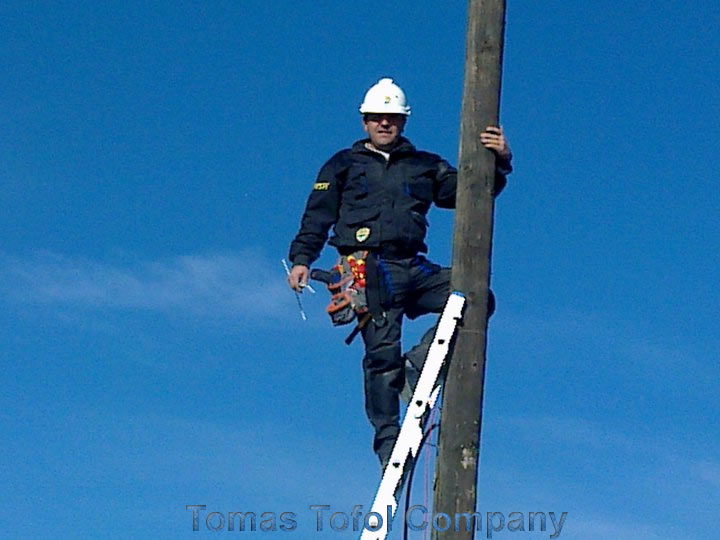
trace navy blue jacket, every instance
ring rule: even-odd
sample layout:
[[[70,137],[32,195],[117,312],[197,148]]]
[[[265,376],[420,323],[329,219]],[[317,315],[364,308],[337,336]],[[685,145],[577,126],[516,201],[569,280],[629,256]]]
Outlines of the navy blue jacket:
[[[400,142],[390,153],[389,160],[377,152],[366,148],[367,139],[355,142],[351,148],[342,150],[329,159],[321,169],[308,200],[299,232],[291,244],[289,257],[293,264],[309,266],[317,259],[327,239],[330,227],[334,225],[334,234],[328,242],[344,253],[359,249],[400,250],[409,253],[426,252],[425,238],[428,224],[426,216],[432,202],[442,208],[455,208],[457,170],[438,155],[417,150],[407,139],[401,138]],[[505,174],[512,170],[509,162],[498,160],[498,172],[496,180],[496,194],[505,186]]]

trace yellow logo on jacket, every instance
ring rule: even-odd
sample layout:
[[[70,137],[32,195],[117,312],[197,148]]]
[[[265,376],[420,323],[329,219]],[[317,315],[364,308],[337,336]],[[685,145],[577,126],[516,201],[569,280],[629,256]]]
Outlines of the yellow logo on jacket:
[[[356,231],[356,239],[357,241],[362,243],[362,242],[366,241],[370,234],[370,228],[366,227],[362,227]]]
[[[327,182],[318,182],[314,184],[314,190],[328,190],[331,183]]]

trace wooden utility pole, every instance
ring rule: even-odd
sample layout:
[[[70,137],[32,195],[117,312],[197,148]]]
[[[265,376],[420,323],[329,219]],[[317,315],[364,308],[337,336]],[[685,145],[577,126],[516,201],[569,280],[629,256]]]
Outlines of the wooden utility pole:
[[[495,155],[481,145],[479,135],[488,126],[498,124],[505,16],[505,0],[469,0],[465,72],[462,111],[456,211],[454,234],[451,288],[466,294],[467,302],[462,325],[458,330],[444,391],[433,513],[446,513],[452,522],[447,532],[435,530],[434,539],[474,539],[474,531],[465,531],[463,520],[460,531],[455,531],[455,514],[471,514],[475,511],[486,356],[487,319],[494,204]]]

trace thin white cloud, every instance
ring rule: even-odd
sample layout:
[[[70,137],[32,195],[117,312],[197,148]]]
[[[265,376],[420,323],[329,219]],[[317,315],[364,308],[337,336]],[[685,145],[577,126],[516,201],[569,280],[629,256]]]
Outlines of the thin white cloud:
[[[666,432],[653,433],[648,431],[628,430],[613,425],[613,421],[601,422],[578,417],[551,415],[526,415],[524,416],[504,416],[500,420],[504,426],[512,428],[512,432],[521,440],[532,440],[537,438],[538,431],[541,427],[543,440],[552,445],[561,445],[566,448],[578,450],[579,454],[590,452],[602,451],[611,456],[623,456],[623,460],[641,457],[644,463],[654,463],[659,467],[668,467],[675,471],[682,471],[682,475],[689,477],[692,473],[708,482],[720,484],[720,464],[706,458],[707,448],[681,436]]]
[[[696,476],[703,481],[720,490],[720,463],[709,460],[697,462],[693,468]]]
[[[581,538],[585,540],[605,540],[609,539],[638,540],[644,540],[668,538],[670,533],[674,532],[657,525],[624,522],[611,517],[606,520],[598,519],[579,519],[571,521],[568,517],[568,522],[563,533],[567,533],[567,538]],[[670,534],[671,538],[675,536]]]
[[[645,450],[647,446],[651,446],[649,442],[641,441],[636,435],[625,433],[606,424],[580,418],[545,415],[546,416],[505,416],[502,421],[507,425],[513,427],[513,432],[523,437],[532,438],[537,437],[537,430],[541,426],[544,439],[559,443],[568,447],[589,449],[608,448],[612,447],[614,451],[631,452],[636,452]]]
[[[713,518],[718,499],[717,490],[720,485],[720,464],[706,454],[708,449],[692,440],[664,432],[656,433],[618,427],[611,421],[601,422],[568,416],[509,416],[499,417],[498,424],[511,434],[519,446],[535,447],[535,455],[548,461],[541,475],[531,469],[515,470],[513,463],[495,485],[510,486],[512,496],[544,501],[558,501],[554,509],[570,511],[568,520],[561,538],[603,539],[608,538],[638,539],[695,537],[701,523]],[[556,453],[565,469],[579,471],[573,476],[561,474],[562,482],[548,482],[547,472],[553,464],[557,466]],[[614,490],[619,490],[618,496],[608,496]],[[625,499],[625,505],[617,504]]]
[[[292,300],[280,264],[272,265],[262,256],[250,250],[234,254],[188,255],[156,260],[113,263],[47,252],[36,253],[23,257],[0,254],[0,295],[14,302],[41,304],[60,304],[71,307],[92,308],[139,309],[166,312],[178,312],[212,316],[279,316]]]

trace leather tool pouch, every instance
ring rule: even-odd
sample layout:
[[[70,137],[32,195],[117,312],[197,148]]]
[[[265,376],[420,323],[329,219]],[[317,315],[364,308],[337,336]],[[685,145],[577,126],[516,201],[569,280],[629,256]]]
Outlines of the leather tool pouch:
[[[366,288],[365,263],[368,251],[358,251],[346,256],[341,256],[339,261],[331,272],[332,282],[327,284],[331,297],[331,302],[326,309],[331,318],[333,325],[338,326],[348,324],[354,321],[357,316],[362,315],[368,312]]]

